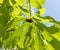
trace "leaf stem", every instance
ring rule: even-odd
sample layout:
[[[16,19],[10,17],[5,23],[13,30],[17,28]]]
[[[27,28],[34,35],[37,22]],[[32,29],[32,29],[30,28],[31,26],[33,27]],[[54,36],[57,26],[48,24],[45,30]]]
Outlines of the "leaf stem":
[[[29,1],[29,17],[31,20],[31,9],[30,0]]]

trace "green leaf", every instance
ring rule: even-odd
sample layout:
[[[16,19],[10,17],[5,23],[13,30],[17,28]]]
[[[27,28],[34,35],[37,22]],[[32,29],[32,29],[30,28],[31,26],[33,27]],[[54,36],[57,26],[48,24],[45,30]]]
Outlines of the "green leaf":
[[[33,39],[34,37],[33,41],[34,39],[34,46],[35,50],[44,50],[44,47],[43,42],[40,36],[40,32],[39,34],[37,27],[36,29],[36,25],[35,28],[33,25],[34,28],[33,28],[31,33],[33,34],[31,35]]]
[[[43,45],[42,40],[38,33],[36,33],[35,38],[35,49],[38,50],[44,50],[44,45],[43,47],[42,43]]]
[[[55,27],[56,26],[47,27],[43,24],[37,21],[36,22],[36,26],[38,27],[42,34],[45,40],[49,41],[53,40],[52,39],[51,35],[52,36],[51,34],[55,34],[55,33],[59,32],[59,28]],[[52,30],[53,30],[53,31],[52,32]]]
[[[14,6],[13,8],[14,8],[12,13],[11,11],[11,16],[13,17],[17,17],[18,16],[20,12],[20,8],[18,6]],[[16,9],[16,7],[17,7],[17,8]]]
[[[5,10],[7,9],[3,6],[1,6],[0,9],[0,15],[1,13],[0,18],[0,24],[3,26],[5,26],[9,20],[10,18],[10,16],[8,10]],[[4,11],[5,11],[5,12],[4,13]],[[7,16],[7,17],[6,18],[6,16]]]
[[[44,15],[46,12],[46,8],[42,8],[41,10],[40,8],[40,16]]]
[[[33,0],[35,1],[31,0],[31,5],[36,8],[41,8],[44,4],[45,0]]]
[[[60,35],[59,37],[60,33],[60,30],[54,34],[50,34],[59,41],[60,41]]]
[[[8,22],[10,19],[9,11],[7,10],[6,9],[3,4],[0,8],[0,15],[1,13],[0,18],[0,34],[2,37],[5,33],[7,29],[13,22],[11,22],[8,26]],[[4,13],[4,11],[5,11],[5,12]],[[4,28],[4,29],[3,30],[3,28]]]
[[[27,6],[27,9],[26,9],[21,6],[19,6],[19,7],[21,11],[19,12],[24,14],[23,15],[25,15],[29,17],[29,13],[28,8]],[[26,16],[22,16],[24,17]]]
[[[36,14],[40,16],[43,16],[46,12],[46,8],[42,8],[39,10],[38,11]]]
[[[59,41],[55,38],[53,36],[53,40],[49,42],[55,50],[59,50],[60,48],[60,41]],[[49,47],[49,49],[50,49],[50,48]]]
[[[22,36],[20,39],[19,43],[18,41],[18,45],[20,48],[24,48],[24,44],[23,46],[24,42],[24,41],[26,37],[26,36]]]
[[[0,33],[1,31],[0,36],[4,36],[8,33],[6,33],[8,29],[12,24],[14,21],[14,19],[13,19],[8,23],[7,24],[4,28],[3,30],[2,28],[4,27],[2,27]],[[4,37],[4,39],[5,39],[5,38]]]
[[[24,27],[23,26],[27,23],[22,24],[17,30],[16,30],[12,33],[11,34],[4,42],[4,47],[7,48],[11,48],[15,46],[15,44],[16,46],[18,42],[20,39],[20,37],[22,34]]]
[[[60,29],[60,25],[58,21],[55,21],[52,17],[48,16],[44,17],[36,16],[36,15],[32,18],[35,20],[37,20],[41,23],[49,23],[54,25],[58,28]]]
[[[30,44],[31,38],[32,37],[26,36],[25,40],[24,41],[24,45],[25,47],[29,47],[31,43]]]
[[[0,3],[4,2],[2,1],[4,0],[0,0]]]
[[[18,43],[18,45],[20,48],[24,48],[24,41],[26,37],[26,35],[28,31],[30,25],[28,24],[30,23],[26,23],[23,31],[20,37],[21,37]],[[27,26],[26,27],[26,25],[27,25]],[[26,46],[25,45],[25,47],[26,47]]]
[[[23,6],[24,2],[24,0],[18,0],[16,1],[18,5]]]
[[[45,40],[44,41],[45,45],[45,49],[48,50],[55,50],[55,48],[49,43]]]
[[[37,20],[37,25],[36,25],[39,29],[40,30],[45,40],[48,41],[49,43],[45,44],[45,47],[47,47],[46,49],[48,50],[49,49],[50,50],[51,49],[51,50],[55,50],[56,49],[56,50],[59,50],[60,48],[59,47],[60,46],[60,42],[59,41],[60,41],[60,39],[58,35],[59,35],[59,29],[54,26],[51,27],[47,27],[44,24],[41,23],[39,24],[38,20]],[[55,31],[55,30],[57,30]],[[55,45],[55,44],[57,44]],[[58,45],[56,46],[56,45]],[[51,46],[49,47],[49,46]],[[52,31],[53,30],[53,31]],[[51,48],[50,48],[51,47]]]
[[[24,46],[27,47],[31,46],[32,41],[31,34],[32,27],[31,24],[26,35],[26,38],[24,42]]]

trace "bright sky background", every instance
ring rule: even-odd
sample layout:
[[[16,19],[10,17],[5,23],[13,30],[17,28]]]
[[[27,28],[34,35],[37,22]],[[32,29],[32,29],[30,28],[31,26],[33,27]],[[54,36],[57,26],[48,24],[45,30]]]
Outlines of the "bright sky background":
[[[60,0],[46,0],[46,2],[44,6],[45,7],[47,8],[46,14],[44,15],[48,15],[52,17],[58,21],[60,21]]]

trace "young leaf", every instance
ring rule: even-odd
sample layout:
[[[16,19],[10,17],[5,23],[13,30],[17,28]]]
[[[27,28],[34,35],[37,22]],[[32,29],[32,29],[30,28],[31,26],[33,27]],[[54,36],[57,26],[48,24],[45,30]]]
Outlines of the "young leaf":
[[[26,37],[26,35],[28,31],[30,25],[28,24],[30,23],[26,23],[23,31],[20,37],[21,37],[18,43],[18,45],[20,48],[24,48],[24,41]],[[27,24],[27,28],[26,26]],[[25,47],[26,47],[26,46],[25,45]]]
[[[5,48],[11,48],[15,46],[15,44],[16,46],[18,42],[20,39],[21,34],[22,36],[23,29],[24,27],[23,26],[27,23],[23,23],[25,24],[21,24],[23,25],[21,26],[10,35],[4,42],[5,43],[3,43]]]
[[[40,33],[38,32],[38,30],[35,25],[35,28],[33,28],[31,33],[32,33],[31,35],[34,41],[34,48],[35,48],[35,50],[44,50],[44,45],[43,45],[43,42],[42,39],[41,40]],[[34,27],[34,26],[33,26]]]
[[[42,8],[38,11],[40,12],[40,16],[43,16],[46,12],[46,8]]]
[[[35,1],[31,0],[31,5],[36,8],[41,8],[44,4],[45,0],[33,0]]]

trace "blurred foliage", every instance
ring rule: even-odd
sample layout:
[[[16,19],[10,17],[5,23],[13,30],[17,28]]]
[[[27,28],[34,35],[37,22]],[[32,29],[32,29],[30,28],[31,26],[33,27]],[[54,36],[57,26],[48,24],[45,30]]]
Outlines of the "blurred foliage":
[[[3,47],[5,48],[5,50],[13,48],[16,48],[16,50],[60,50],[60,35],[59,37],[60,33],[60,22],[57,21],[52,18],[53,17],[47,16],[43,17],[44,13],[45,15],[46,9],[47,8],[42,8],[43,4],[44,6],[45,0],[0,0],[0,48]],[[53,25],[49,27],[44,24],[44,23],[49,23]],[[36,11],[36,13],[34,9],[38,10]]]

